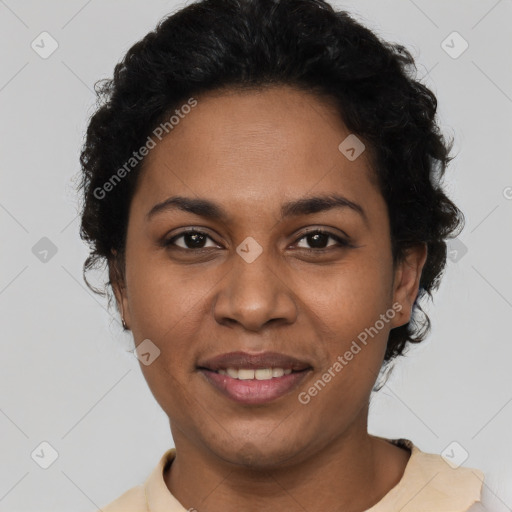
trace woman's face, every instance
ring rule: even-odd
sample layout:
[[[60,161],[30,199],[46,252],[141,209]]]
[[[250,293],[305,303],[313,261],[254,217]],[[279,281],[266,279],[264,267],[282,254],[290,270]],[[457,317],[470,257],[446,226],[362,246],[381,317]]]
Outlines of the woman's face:
[[[369,396],[382,362],[390,329],[408,322],[425,254],[423,250],[412,251],[405,263],[393,268],[388,214],[385,202],[373,179],[365,150],[355,159],[362,146],[338,146],[350,135],[335,111],[320,99],[288,87],[276,87],[265,91],[211,94],[197,98],[198,103],[148,155],[129,212],[124,287],[115,287],[137,347],[145,339],[141,368],[155,398],[168,415],[176,445],[186,443],[228,462],[266,467],[302,460],[340,438],[365,434]],[[176,196],[189,200],[188,208],[177,203],[154,207]],[[330,206],[321,200],[338,196],[339,202]],[[184,234],[192,229],[201,233]]]

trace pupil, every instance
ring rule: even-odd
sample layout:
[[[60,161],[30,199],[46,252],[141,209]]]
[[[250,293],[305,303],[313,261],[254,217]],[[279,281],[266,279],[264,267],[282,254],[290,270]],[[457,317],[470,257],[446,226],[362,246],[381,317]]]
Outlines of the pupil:
[[[202,248],[201,243],[204,243],[204,235],[203,235],[199,233],[187,233],[186,235],[185,239],[187,240],[187,238],[186,237],[189,237],[189,240],[192,240],[192,244],[193,248]]]
[[[316,247],[325,248],[325,243],[327,242],[328,236],[328,235],[320,233],[318,233],[314,234],[308,235],[308,242],[312,247]],[[319,244],[317,243],[320,242]]]

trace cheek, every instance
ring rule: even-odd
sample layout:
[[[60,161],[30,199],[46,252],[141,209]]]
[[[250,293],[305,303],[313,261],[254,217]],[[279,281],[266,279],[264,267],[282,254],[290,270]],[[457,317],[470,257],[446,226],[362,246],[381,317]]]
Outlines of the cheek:
[[[338,269],[330,278],[313,286],[314,280],[308,280],[308,302],[315,324],[316,332],[323,333],[318,341],[322,345],[326,355],[323,367],[319,371],[319,378],[323,380],[328,388],[321,401],[329,407],[343,403],[362,403],[370,391],[378,375],[384,355],[392,318],[388,313],[391,307],[390,298],[390,261],[370,259],[365,262],[362,257],[357,263]]]
[[[381,263],[369,260],[367,264],[362,263],[340,267],[320,280],[308,279],[303,281],[302,286],[306,303],[316,319],[324,324],[325,331],[332,333],[333,337],[341,342],[357,337],[360,332],[373,325],[390,306],[391,287],[390,289],[391,277],[389,273]]]
[[[135,255],[127,266],[127,280],[129,288],[129,303],[132,332],[136,346],[144,340],[150,340],[156,347],[155,351],[159,354],[148,366],[140,362],[140,368],[156,400],[165,411],[176,410],[194,410],[195,402],[186,387],[193,369],[191,354],[193,345],[190,341],[199,338],[197,334],[200,324],[197,318],[204,317],[205,290],[209,288],[208,281],[183,277],[184,273],[171,269],[169,263],[164,263]]]
[[[170,267],[169,263],[164,263],[134,255],[127,268],[127,280],[129,288],[129,303],[132,332],[136,346],[148,338],[156,347],[155,351],[159,356],[149,365],[139,363],[144,376],[156,399],[164,410],[174,409],[177,403],[179,408],[188,407],[187,400],[191,400],[187,392],[186,385],[193,370],[192,345],[191,340],[200,339],[201,318],[205,318],[206,313],[205,293],[212,285],[207,275],[202,279],[186,277],[184,272],[178,272]],[[189,276],[194,274],[191,270],[187,270]]]
[[[129,288],[129,305],[134,335],[148,337],[153,336],[159,339],[166,339],[175,332],[186,329],[188,324],[197,321],[197,316],[203,314],[206,307],[206,293],[216,282],[215,275],[195,267],[190,266],[179,270],[163,257],[156,257],[142,251],[138,253],[134,252],[132,258],[127,260],[127,280]]]
[[[190,376],[183,366],[176,362],[176,356],[172,357],[168,352],[163,351],[159,357],[149,366],[141,365],[141,371],[154,398],[163,410],[174,423],[188,429],[196,428],[208,430],[207,418],[204,417],[204,408],[188,387]]]

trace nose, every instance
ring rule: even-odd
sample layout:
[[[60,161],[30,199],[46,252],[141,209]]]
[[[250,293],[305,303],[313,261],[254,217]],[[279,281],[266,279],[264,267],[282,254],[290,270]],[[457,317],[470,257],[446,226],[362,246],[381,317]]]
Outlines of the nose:
[[[236,254],[234,258],[233,265],[230,271],[222,280],[214,302],[214,315],[217,322],[222,325],[239,324],[249,331],[259,331],[269,324],[291,324],[296,320],[298,309],[293,292],[288,283],[284,282],[284,277],[264,252],[254,261],[248,263]]]

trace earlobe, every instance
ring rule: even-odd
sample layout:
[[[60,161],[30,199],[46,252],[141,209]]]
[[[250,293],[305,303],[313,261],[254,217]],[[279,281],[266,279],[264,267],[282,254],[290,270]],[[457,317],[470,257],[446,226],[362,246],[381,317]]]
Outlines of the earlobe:
[[[402,326],[410,321],[413,306],[419,291],[419,285],[423,268],[427,258],[427,245],[424,243],[406,249],[403,257],[401,261],[397,263],[397,267],[395,271],[394,284],[393,303],[400,304],[401,308],[397,315],[394,318],[392,328]]]

